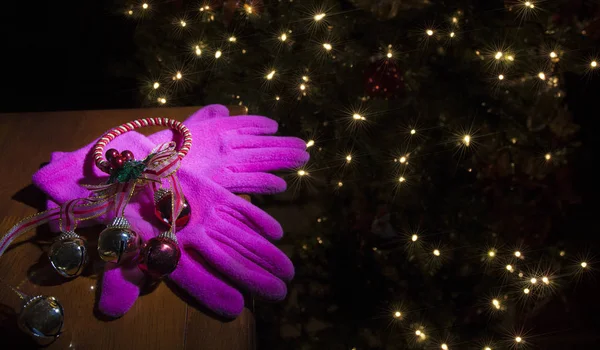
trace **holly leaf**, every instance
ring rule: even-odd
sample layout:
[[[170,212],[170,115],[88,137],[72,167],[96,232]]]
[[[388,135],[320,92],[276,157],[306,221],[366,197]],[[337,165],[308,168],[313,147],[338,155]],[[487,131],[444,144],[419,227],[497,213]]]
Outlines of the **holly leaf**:
[[[136,179],[140,177],[143,172],[146,168],[146,164],[142,161],[130,161],[125,163],[121,169],[118,169],[112,172],[109,178],[108,182],[111,183],[117,182],[122,183],[128,182]]]

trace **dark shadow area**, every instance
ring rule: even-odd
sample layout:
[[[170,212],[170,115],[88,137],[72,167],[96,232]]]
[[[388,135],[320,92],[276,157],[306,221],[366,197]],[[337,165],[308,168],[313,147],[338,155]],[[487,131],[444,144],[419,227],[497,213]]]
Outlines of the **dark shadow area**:
[[[63,2],[10,3],[4,8],[0,28],[3,34],[3,66],[11,68],[4,70],[4,79],[11,82],[9,88],[5,90],[0,112],[14,112],[122,108],[133,107],[137,92],[135,64],[135,47],[133,40],[134,23],[123,21],[116,9],[116,3],[112,0],[103,0],[83,3]]]

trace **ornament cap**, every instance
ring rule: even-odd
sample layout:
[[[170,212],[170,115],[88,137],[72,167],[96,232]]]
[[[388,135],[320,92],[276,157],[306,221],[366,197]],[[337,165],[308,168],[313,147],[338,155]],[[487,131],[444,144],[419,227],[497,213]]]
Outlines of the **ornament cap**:
[[[66,231],[68,232],[63,232],[58,236],[56,240],[58,241],[62,241],[70,239],[81,238],[76,232],[72,231]]]
[[[108,226],[106,227],[111,228],[128,229],[132,227],[131,226],[128,220],[124,217],[115,217]]]
[[[171,194],[171,192],[162,188],[155,191],[154,196],[154,200],[155,204],[165,197]]]
[[[169,239],[176,243],[177,245],[178,241],[176,235],[171,231],[167,231],[163,232],[157,237]]]

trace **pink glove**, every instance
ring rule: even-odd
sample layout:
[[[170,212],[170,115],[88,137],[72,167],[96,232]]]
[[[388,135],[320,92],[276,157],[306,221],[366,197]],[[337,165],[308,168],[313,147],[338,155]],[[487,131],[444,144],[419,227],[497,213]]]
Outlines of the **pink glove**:
[[[268,136],[277,132],[278,124],[274,120],[261,116],[237,116],[229,119],[229,110],[221,105],[210,105],[200,109],[183,123],[191,130],[194,140],[193,148],[182,163],[182,168],[207,177],[234,193],[242,193],[265,194],[281,192],[287,188],[284,180],[267,172],[298,167],[309,160],[305,141],[291,137]],[[179,135],[171,130],[165,130],[148,136],[152,144],[159,144],[173,140],[180,144]]]
[[[181,242],[188,252],[192,248],[198,250],[212,266],[246,289],[270,300],[279,300],[285,296],[285,284],[280,280],[289,280],[293,275],[293,268],[287,257],[259,235],[253,226],[249,233],[238,230],[221,220],[215,222],[209,221],[208,227],[198,230],[196,224],[189,223],[187,228],[194,231],[194,240],[182,238]],[[247,139],[252,148],[235,147],[236,138],[252,132],[256,134],[276,131],[276,123],[264,117],[236,117],[240,122],[234,125],[212,121],[212,127],[222,125],[222,137],[213,129],[212,135],[202,135],[216,137],[223,145],[214,148],[209,142],[207,148],[220,154],[228,160],[219,165],[213,163],[214,168],[204,167],[207,172],[212,170],[215,181],[227,188],[263,193],[283,189],[286,185],[281,179],[266,173],[255,174],[250,171],[262,171],[278,169],[282,166],[298,166],[307,159],[304,142],[297,139],[250,135]],[[172,279],[209,307],[226,316],[235,316],[243,306],[241,294],[217,278],[214,272],[184,253],[179,268],[171,275]],[[91,155],[83,162],[83,153],[92,147],[87,147],[57,161],[55,153],[50,164],[34,176],[34,182],[49,193],[51,198],[61,202],[76,196],[63,196],[73,190],[85,191],[66,179],[83,178],[81,174],[75,176],[69,169],[83,170],[84,166],[93,166],[87,172],[97,176],[103,174],[92,165]],[[105,273],[100,308],[107,314],[119,316],[129,309],[139,294],[138,286],[144,278],[136,266],[126,266],[115,270],[111,264]],[[116,139],[110,146],[122,150],[128,147],[120,147],[119,143],[126,143],[138,158],[145,156],[154,145],[148,144],[144,137],[136,133],[131,132]],[[205,163],[200,156],[208,155],[213,161],[220,155],[210,157],[210,152],[194,152],[196,145],[182,163],[181,177],[186,179],[186,169],[191,166],[188,158],[192,158],[197,165]],[[222,116],[224,107],[213,106],[203,109],[190,118],[188,124],[203,118],[214,118],[218,111]],[[198,188],[219,188],[199,176],[187,175],[188,180],[182,181],[185,189],[187,181],[196,183]],[[282,154],[283,162],[267,155],[260,156],[260,146],[274,146],[268,151]],[[196,205],[203,208],[207,205],[195,202],[187,189],[186,193],[192,208],[192,222],[197,216]],[[261,214],[246,215],[240,227],[249,228],[247,223],[267,215],[258,210]],[[195,142],[202,133],[203,126],[191,127]],[[263,181],[268,185],[260,187],[250,181]],[[226,206],[226,208],[244,211],[246,207]],[[277,239],[281,233],[279,228],[278,234],[266,236]],[[185,229],[177,236],[188,237]],[[235,164],[232,168],[235,172],[226,167],[230,164]],[[216,287],[209,291],[206,286]],[[219,171],[224,176],[215,176]],[[210,201],[208,205],[219,203]],[[150,238],[145,233],[143,239]],[[81,193],[77,196],[82,197],[86,193]],[[153,219],[143,218],[147,222]],[[261,220],[268,224],[270,220]],[[238,160],[245,160],[246,164]]]

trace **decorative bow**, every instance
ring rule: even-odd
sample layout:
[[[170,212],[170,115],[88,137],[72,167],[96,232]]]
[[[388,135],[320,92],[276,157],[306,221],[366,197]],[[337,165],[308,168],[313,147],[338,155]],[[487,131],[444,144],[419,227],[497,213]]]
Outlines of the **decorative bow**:
[[[14,225],[0,241],[0,255],[2,255],[11,242],[22,234],[32,229],[48,222],[58,220],[61,231],[66,232],[73,231],[76,227],[78,222],[95,218],[114,209],[118,216],[123,216],[126,206],[137,191],[151,184],[154,192],[159,189],[165,178],[172,196],[171,232],[175,233],[175,228],[176,219],[182,211],[184,203],[184,198],[182,189],[176,173],[180,166],[180,159],[174,142],[166,142],[154,148],[150,155],[142,161],[130,161],[127,166],[112,173],[106,184],[96,185],[82,185],[93,193],[87,198],[77,198],[64,203],[61,207],[53,208],[26,218]]]

